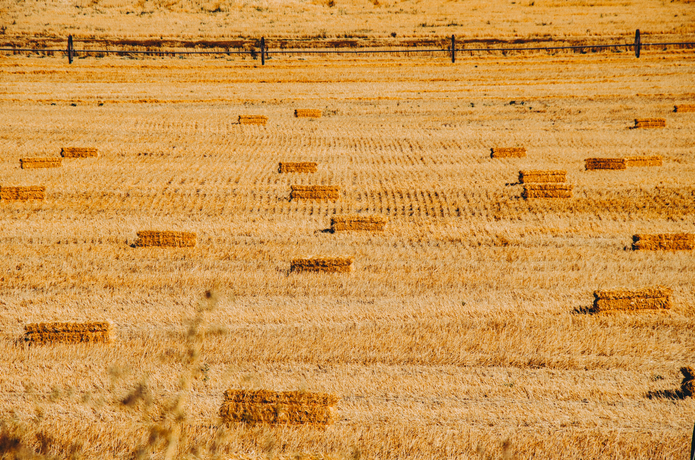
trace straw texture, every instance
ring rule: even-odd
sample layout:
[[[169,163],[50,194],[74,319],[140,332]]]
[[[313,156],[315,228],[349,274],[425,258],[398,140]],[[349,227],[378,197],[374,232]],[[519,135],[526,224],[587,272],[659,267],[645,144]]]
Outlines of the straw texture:
[[[291,261],[291,272],[324,272],[328,273],[349,272],[352,270],[353,262],[353,257],[334,257],[332,258],[319,258],[295,259]]]
[[[585,161],[585,170],[625,170],[627,167],[627,161],[623,158],[586,158]]]
[[[20,167],[23,169],[50,168],[54,168],[62,166],[62,158],[58,157],[54,158],[24,158],[20,159]]]
[[[506,148],[496,147],[491,149],[491,158],[517,158],[526,157],[526,149],[523,147],[518,147]]]
[[[566,171],[562,170],[527,170],[523,171],[519,171],[519,183],[561,183],[566,181]]]
[[[294,391],[280,392],[265,390],[231,390],[224,391],[224,399],[220,411],[220,416],[224,422],[228,423],[232,422],[254,424],[285,425],[313,425],[324,426],[332,423],[332,407],[336,405],[338,398],[334,395],[322,393],[311,393]]]
[[[674,112],[680,113],[687,112],[695,112],[695,104],[686,104],[682,105],[678,105],[674,106]]]
[[[683,233],[675,233],[671,234],[637,234],[633,236],[633,250],[691,250],[695,248],[695,234]]]
[[[98,157],[98,151],[96,148],[80,147],[65,147],[61,149],[61,156],[65,158],[83,158]]]
[[[84,323],[62,322],[53,322],[49,323],[32,323],[25,325],[25,333],[24,337],[25,341],[35,344],[62,343],[110,343],[112,340],[112,327],[110,323],[106,322],[90,322]]]
[[[192,232],[168,231],[149,231],[141,231],[137,232],[138,239],[136,242],[136,246],[141,247],[195,247],[197,242],[197,234]]]
[[[661,128],[666,126],[666,120],[663,118],[642,118],[634,120],[634,128]]]
[[[636,290],[631,290],[623,289],[595,291],[593,309],[598,312],[621,310],[625,311],[642,310],[667,310],[671,308],[672,304],[672,292],[669,288],[661,287],[654,287]]]
[[[334,201],[339,199],[340,195],[340,190],[338,186],[308,185],[310,186],[292,185],[291,188],[290,200],[325,200]]]
[[[295,109],[294,113],[295,117],[300,118],[320,118],[322,115],[322,111],[317,109]]]
[[[573,185],[554,183],[548,183],[544,184],[525,184],[524,189],[521,196],[526,199],[543,198],[572,198],[572,193]]]
[[[387,218],[380,216],[336,216],[331,218],[331,232],[350,231],[384,231],[387,222]]]
[[[318,170],[318,164],[315,162],[279,162],[279,173],[316,173]]]
[[[44,186],[0,186],[0,200],[5,201],[16,201],[39,200],[44,200],[46,187]]]
[[[267,123],[268,117],[263,115],[238,115],[238,123],[241,124],[264,125]]]
[[[658,155],[654,156],[641,156],[629,157],[625,158],[627,167],[643,167],[658,166],[662,166],[663,162],[662,156]]]

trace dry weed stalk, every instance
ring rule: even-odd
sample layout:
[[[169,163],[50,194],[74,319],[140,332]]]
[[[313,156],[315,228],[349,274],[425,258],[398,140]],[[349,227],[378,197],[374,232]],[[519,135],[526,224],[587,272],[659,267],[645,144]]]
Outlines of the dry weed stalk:
[[[0,186],[0,200],[5,201],[16,201],[39,200],[44,200],[46,188],[45,186]]]
[[[318,163],[314,162],[280,162],[278,168],[279,173],[316,173],[318,170]]]
[[[593,309],[596,312],[600,312],[620,310],[626,311],[645,310],[669,310],[672,306],[672,293],[671,289],[663,287],[656,287],[636,290],[619,289],[595,291]]]
[[[491,158],[519,158],[526,157],[527,153],[525,147],[510,147],[504,148],[500,147],[491,148]]]
[[[138,247],[195,247],[197,243],[197,234],[193,232],[169,231],[140,231],[136,233],[138,238],[135,244]]]
[[[62,166],[62,158],[58,157],[54,158],[49,158],[40,157],[36,158],[20,158],[20,165],[21,169],[53,168]]]
[[[98,157],[99,155],[97,148],[79,147],[63,147],[60,153],[63,158],[83,158]]]
[[[332,415],[331,408],[337,403],[338,399],[335,395],[320,393],[312,393],[297,391],[278,392],[266,390],[240,390],[230,389],[225,391],[223,404],[220,409],[220,416],[224,422],[240,422],[250,424],[268,424],[277,425],[281,424],[294,425],[326,425],[332,422]]]
[[[670,234],[639,234],[633,235],[633,241],[632,250],[665,250],[669,251],[682,250],[691,250],[695,249],[695,234],[687,233],[674,233]]]
[[[51,323],[32,323],[25,325],[25,331],[24,340],[31,344],[68,343],[111,343],[113,339],[112,336],[112,325],[108,322],[90,322],[86,323],[64,322],[53,322]]]

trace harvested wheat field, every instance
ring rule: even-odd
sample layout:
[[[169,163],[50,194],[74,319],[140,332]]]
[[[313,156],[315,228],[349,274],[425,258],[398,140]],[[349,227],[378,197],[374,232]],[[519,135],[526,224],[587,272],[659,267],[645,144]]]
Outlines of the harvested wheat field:
[[[317,2],[121,2],[4,2],[2,43],[28,47],[36,41],[64,50],[68,32],[83,46],[132,46],[142,54],[77,56],[72,64],[60,53],[0,53],[0,435],[9,457],[129,459],[137,458],[302,459],[682,459],[689,455],[695,412],[691,379],[684,384],[680,369],[695,364],[695,250],[632,250],[632,235],[695,234],[695,117],[674,111],[674,106],[692,102],[695,61],[692,47],[644,47],[638,60],[631,49],[503,53],[459,52],[453,65],[446,53],[273,55],[281,40],[344,42],[444,47],[453,33],[461,47],[534,45],[552,40],[630,43],[639,27],[645,43],[695,41],[692,2],[544,1],[526,2]],[[109,322],[114,336],[110,344],[34,343],[25,339],[26,324],[96,322]],[[263,35],[271,51],[263,66],[258,55],[146,55],[162,41],[185,40],[202,50],[237,40],[252,43]],[[593,311],[594,292],[665,286],[669,295],[615,298],[623,311],[601,315]],[[99,158],[63,159],[61,168],[20,169],[19,159],[57,155],[63,145],[96,148]],[[6,188],[39,186],[43,200],[6,201]],[[587,171],[586,158],[620,159],[620,171]],[[310,162],[321,165],[310,174],[278,174],[279,164]],[[140,247],[143,230],[196,232],[194,238],[150,234],[154,247]],[[523,199],[524,186],[557,185],[555,189],[527,187],[549,195],[572,195],[566,199]],[[667,125],[658,129],[628,129],[635,118],[664,118]],[[490,159],[494,147],[524,147],[529,155]],[[628,167],[628,158],[659,156],[660,167]],[[538,171],[543,182],[519,183],[519,171]],[[296,107],[322,111],[319,119],[296,118]],[[245,114],[261,115],[264,125],[238,123]],[[292,190],[315,198],[289,199]],[[171,240],[188,247],[158,248]]]

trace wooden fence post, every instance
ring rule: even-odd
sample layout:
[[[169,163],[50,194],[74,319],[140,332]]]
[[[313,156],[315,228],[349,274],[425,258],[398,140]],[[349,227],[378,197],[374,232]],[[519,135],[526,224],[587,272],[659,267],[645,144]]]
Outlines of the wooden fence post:
[[[67,48],[67,54],[69,62],[69,64],[72,64],[73,60],[73,55],[74,51],[73,44],[73,39],[72,35],[69,35],[68,39]]]
[[[636,58],[640,58],[641,44],[640,33],[639,29],[636,30],[634,48]]]
[[[261,54],[261,61],[262,65],[265,65],[265,42],[264,37],[262,37],[260,46],[261,48],[260,52]]]
[[[455,45],[455,35],[452,34],[451,39],[451,62],[454,63],[455,63],[455,54],[456,50]]]

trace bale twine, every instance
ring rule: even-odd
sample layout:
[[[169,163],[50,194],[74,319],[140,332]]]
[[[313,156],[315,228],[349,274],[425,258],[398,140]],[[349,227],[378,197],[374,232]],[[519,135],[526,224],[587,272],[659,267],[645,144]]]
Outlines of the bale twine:
[[[141,231],[137,232],[138,239],[135,243],[137,247],[195,247],[197,242],[197,234],[193,232],[169,231]]]
[[[680,113],[687,112],[695,112],[695,104],[686,104],[682,105],[678,105],[674,106],[674,112]]]
[[[667,310],[671,308],[672,304],[672,290],[661,286],[657,287],[633,290],[622,289],[595,291],[593,308],[595,312],[614,311],[619,310],[623,311],[646,310]]]
[[[661,128],[666,126],[666,120],[663,118],[642,118],[634,120],[634,128]]]
[[[683,233],[675,233],[671,234],[639,234],[633,235],[633,241],[632,250],[667,250],[671,251],[680,250],[693,250],[695,247],[695,234]]]
[[[238,123],[241,124],[264,125],[267,123],[268,117],[263,115],[238,115]]]
[[[236,390],[230,389],[224,392],[224,398],[220,411],[220,416],[225,423],[235,423],[282,425],[307,425],[324,426],[330,424],[333,420],[332,408],[339,401],[335,395],[323,393],[314,393],[294,391],[280,392],[265,390]]]
[[[496,147],[491,149],[491,158],[517,158],[526,157],[526,151],[525,147],[512,147],[506,148]]]
[[[572,193],[573,185],[568,184],[550,183],[545,184],[525,184],[522,196],[524,199],[545,198],[559,198],[564,199],[572,197]]]
[[[21,169],[51,168],[62,167],[62,158],[57,157],[55,158],[20,158],[20,165]]]
[[[62,157],[67,158],[82,158],[97,157],[99,156],[97,148],[79,147],[63,147],[60,153]]]
[[[663,162],[663,158],[659,154],[654,156],[639,156],[629,157],[625,158],[627,167],[641,167],[662,166]]]
[[[295,109],[294,114],[295,117],[300,118],[320,118],[322,115],[322,111],[317,109]]]
[[[353,216],[335,216],[331,218],[331,232],[348,231],[384,231],[387,222],[387,218],[380,216],[362,216],[357,215]]]
[[[62,322],[52,322],[50,323],[33,323],[25,325],[25,331],[24,340],[32,344],[65,343],[112,343],[112,327],[110,323],[106,322],[88,322],[84,323]]]
[[[278,169],[279,173],[316,173],[318,170],[316,162],[280,162]]]
[[[331,258],[319,258],[295,259],[291,261],[291,272],[324,272],[328,273],[349,272],[352,270],[353,264],[353,257],[333,257]]]
[[[585,170],[625,170],[627,166],[627,161],[623,158],[586,158],[585,161]]]
[[[291,188],[290,200],[325,200],[334,201],[339,199],[340,195],[340,190],[338,186],[333,186],[311,185],[307,186],[297,185],[292,185]]]
[[[561,183],[566,181],[566,171],[562,170],[527,170],[523,171],[519,171],[519,183]]]
[[[46,187],[44,186],[0,186],[0,200],[5,201],[16,201],[39,200],[44,200]]]

